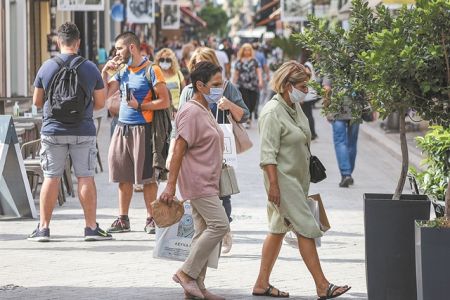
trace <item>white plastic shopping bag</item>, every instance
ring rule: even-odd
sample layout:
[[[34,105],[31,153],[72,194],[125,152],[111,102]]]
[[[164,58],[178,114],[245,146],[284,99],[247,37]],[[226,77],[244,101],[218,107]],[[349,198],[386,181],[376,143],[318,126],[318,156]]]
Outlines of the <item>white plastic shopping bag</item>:
[[[153,252],[153,257],[158,258],[181,261],[185,261],[189,254],[191,246],[192,238],[194,234],[194,221],[192,215],[192,209],[189,201],[184,201],[184,207],[185,213],[181,219],[180,222],[165,228],[156,228],[156,243]],[[218,244],[208,259],[208,267],[217,268],[220,252],[220,244]]]
[[[224,163],[231,166],[236,169],[237,167],[237,154],[234,134],[233,133],[232,124],[219,124],[219,125],[223,132],[224,136],[224,151],[223,155]]]

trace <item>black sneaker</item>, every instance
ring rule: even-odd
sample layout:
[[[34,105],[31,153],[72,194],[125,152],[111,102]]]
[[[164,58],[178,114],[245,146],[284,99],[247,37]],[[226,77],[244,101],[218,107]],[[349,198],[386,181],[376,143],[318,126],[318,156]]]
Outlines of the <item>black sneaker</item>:
[[[85,230],[85,236],[84,240],[87,241],[95,241],[110,240],[112,239],[112,235],[103,230],[99,227],[98,223],[96,223],[97,227],[93,230],[89,227],[86,227]]]
[[[349,185],[353,185],[354,184],[354,180],[350,175]]]
[[[156,226],[153,218],[151,217],[149,218],[147,218],[145,228],[144,226],[144,231],[148,234],[155,234],[155,226]]]
[[[107,229],[107,232],[112,233],[130,232],[130,224],[129,219],[125,219],[120,217],[118,217],[112,224],[110,228]]]
[[[27,240],[39,242],[49,242],[50,240],[50,232],[49,228],[46,228],[40,229],[38,224],[37,228],[34,230],[32,234],[28,236]]]
[[[347,175],[348,176],[342,176],[341,182],[339,183],[339,187],[344,187],[346,188],[350,186],[348,185],[353,184],[350,182],[354,182],[353,181],[352,177]]]

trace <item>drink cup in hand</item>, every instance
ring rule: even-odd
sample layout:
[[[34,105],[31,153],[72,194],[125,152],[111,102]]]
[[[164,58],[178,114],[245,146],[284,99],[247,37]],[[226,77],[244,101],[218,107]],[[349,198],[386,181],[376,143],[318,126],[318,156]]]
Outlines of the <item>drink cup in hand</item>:
[[[108,66],[107,72],[110,77],[113,77],[123,66],[123,62],[119,56],[115,56],[114,58],[107,62],[107,66]]]

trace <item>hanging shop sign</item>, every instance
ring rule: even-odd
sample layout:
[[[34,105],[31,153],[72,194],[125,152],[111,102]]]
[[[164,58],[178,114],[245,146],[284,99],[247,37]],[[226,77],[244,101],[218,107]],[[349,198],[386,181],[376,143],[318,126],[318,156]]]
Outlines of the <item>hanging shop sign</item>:
[[[147,24],[154,23],[155,7],[154,0],[128,0],[127,3],[126,18],[128,23]]]
[[[162,16],[161,21],[161,28],[164,29],[179,29],[180,27],[180,6],[178,2],[170,1],[163,1],[161,5]]]
[[[57,10],[64,11],[103,11],[105,6],[104,4],[104,0],[58,0],[57,3]]]
[[[281,20],[284,22],[302,22],[307,20],[307,16],[312,13],[312,0],[281,0]]]

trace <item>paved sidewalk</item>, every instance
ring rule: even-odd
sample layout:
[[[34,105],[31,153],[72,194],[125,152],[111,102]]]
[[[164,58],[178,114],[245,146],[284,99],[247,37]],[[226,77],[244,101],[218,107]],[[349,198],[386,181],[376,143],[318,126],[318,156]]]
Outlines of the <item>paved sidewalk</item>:
[[[56,208],[51,225],[52,243],[34,243],[26,240],[26,236],[35,228],[37,220],[16,220],[0,222],[0,299],[183,299],[182,288],[171,280],[172,274],[181,266],[180,262],[152,259],[152,250],[155,244],[154,236],[143,233],[145,218],[143,195],[139,193],[134,196],[130,213],[132,232],[114,235],[115,241],[87,242],[82,241],[84,222],[82,212],[77,198],[68,197],[66,205]],[[324,271],[329,280],[337,284],[350,284],[352,288],[349,293],[338,299],[366,299],[365,267],[364,260],[363,193],[368,192],[393,193],[400,170],[400,162],[375,140],[364,134],[360,135],[356,170],[354,174],[355,185],[347,189],[338,188],[339,177],[331,136],[331,126],[315,111],[319,139],[312,144],[312,152],[320,158],[327,168],[328,177],[324,182],[312,185],[311,193],[321,192],[332,228],[323,238],[319,253]],[[218,270],[208,269],[206,285],[213,291],[230,299],[252,299],[251,290],[259,268],[261,248],[267,230],[265,205],[266,197],[263,186],[262,173],[258,165],[259,150],[257,130],[255,124],[249,131],[255,146],[239,157],[238,177],[242,193],[233,198],[232,227],[234,244],[230,254],[221,258]],[[316,299],[314,283],[299,254],[298,250],[284,244],[274,270],[271,283],[283,290],[289,291],[292,299]],[[108,182],[107,153],[109,142],[109,122],[103,121],[99,138],[99,144],[105,171],[96,175],[98,194],[98,221],[103,228],[108,227],[117,215],[117,186]]]

